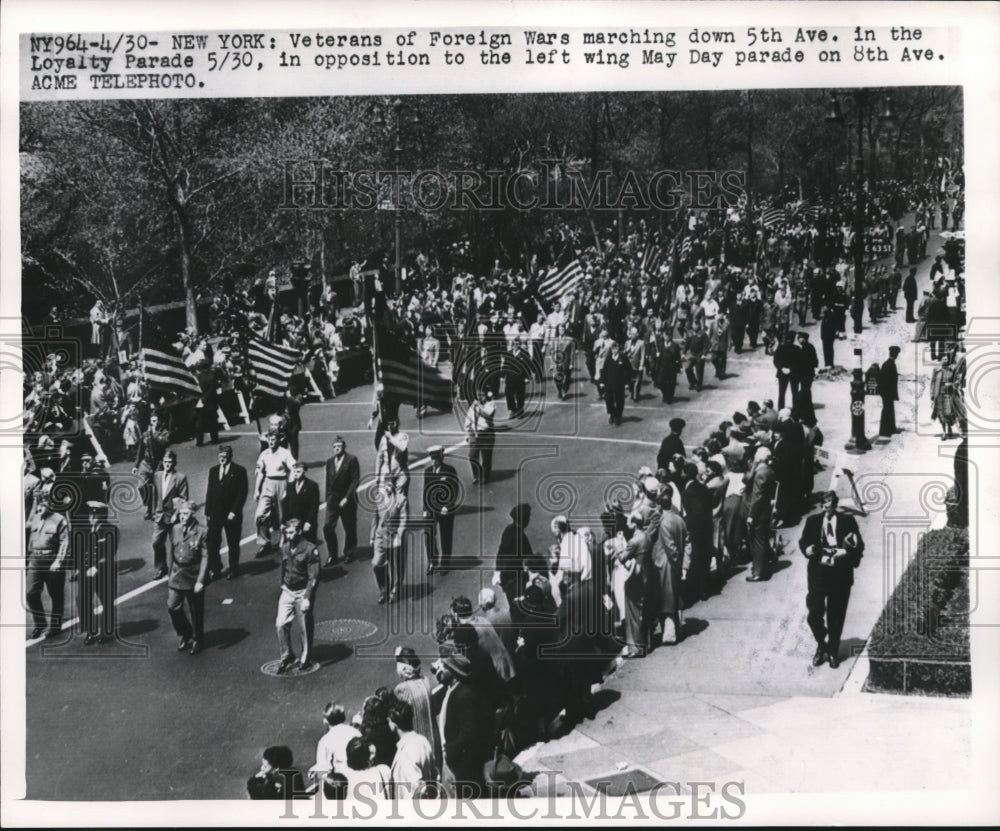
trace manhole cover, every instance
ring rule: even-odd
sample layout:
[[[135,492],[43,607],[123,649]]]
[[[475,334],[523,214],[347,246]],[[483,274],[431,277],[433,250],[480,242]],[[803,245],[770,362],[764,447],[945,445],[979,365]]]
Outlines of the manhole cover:
[[[346,642],[365,639],[378,632],[378,627],[368,621],[357,619],[336,619],[316,623],[314,629],[314,640],[338,642]]]
[[[593,787],[599,792],[611,796],[624,796],[630,793],[637,793],[651,790],[661,782],[640,769],[632,769],[626,771],[598,777],[586,781],[587,784]]]
[[[309,668],[302,670],[298,668],[297,664],[285,672],[279,675],[278,668],[281,664],[281,660],[274,660],[264,663],[260,668],[262,673],[266,675],[283,678],[288,677],[297,677],[311,674],[315,672],[319,669],[319,664],[313,660]]]

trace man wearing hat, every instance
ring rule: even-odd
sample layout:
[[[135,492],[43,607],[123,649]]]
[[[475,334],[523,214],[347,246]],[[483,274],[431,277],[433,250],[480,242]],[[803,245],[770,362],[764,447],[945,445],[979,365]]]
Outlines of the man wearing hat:
[[[167,609],[176,633],[180,639],[177,651],[189,651],[193,656],[201,651],[204,634],[204,591],[208,567],[204,532],[195,516],[195,503],[183,499],[176,504],[177,518],[170,531],[169,571]],[[185,610],[186,605],[190,613],[190,621]]]
[[[266,435],[267,447],[259,454],[255,474],[255,496],[257,507],[254,517],[259,545],[257,556],[263,556],[270,552],[272,543],[271,537],[273,528],[279,526],[281,521],[281,501],[287,486],[288,478],[295,463],[295,459],[287,448],[279,446],[277,433],[270,429]]]
[[[423,517],[432,521],[429,531],[428,558],[428,575],[436,570],[447,571],[451,559],[454,519],[454,514],[460,502],[461,487],[456,469],[444,462],[444,448],[440,445],[433,445],[428,450],[431,463],[424,475],[423,498]]]
[[[313,637],[313,604],[319,577],[320,563],[318,551],[315,544],[304,538],[302,532],[303,522],[297,518],[285,518],[282,528],[284,538],[280,546],[281,564],[281,586],[275,623],[281,654],[281,660],[277,672],[283,674],[290,670],[297,661],[291,643],[291,628],[293,620],[298,620],[303,633],[302,651],[297,663],[300,670],[311,668],[310,654]]]
[[[163,456],[163,469],[157,482],[152,545],[155,572],[154,579],[160,579],[167,574],[166,555],[166,542],[175,520],[174,515],[179,503],[190,498],[187,477],[176,470],[177,456],[173,450],[166,450]]]
[[[670,433],[663,440],[657,455],[657,467],[665,470],[669,468],[669,464],[674,455],[686,456],[686,451],[680,434],[687,425],[684,419],[674,417],[669,422]]]
[[[39,638],[44,632],[46,637],[53,637],[59,634],[62,621],[64,602],[65,574],[63,567],[69,548],[69,526],[66,517],[54,511],[52,505],[52,486],[44,483],[36,498],[36,508],[28,522],[26,538],[27,548],[26,603],[33,617],[34,627],[30,635],[31,639]],[[47,621],[41,598],[42,588],[47,589],[51,602],[51,614]]]
[[[523,592],[525,575],[524,566],[525,561],[532,556],[532,547],[524,531],[530,521],[532,510],[529,503],[519,503],[509,513],[512,522],[502,531],[495,559],[495,571],[492,583],[501,587],[509,603]]]
[[[216,574],[222,570],[220,554],[221,539],[224,532],[228,549],[228,571],[226,575],[228,580],[235,580],[240,574],[240,545],[243,509],[248,495],[248,477],[246,469],[234,463],[231,445],[221,445],[218,451],[218,464],[209,469],[204,509],[207,529],[206,542],[210,573]]]
[[[899,432],[896,425],[894,408],[895,401],[899,400],[898,391],[898,374],[895,360],[901,351],[898,346],[890,346],[889,351],[889,357],[882,363],[879,373],[879,394],[882,400],[882,406],[879,433],[880,437],[889,438]]]
[[[799,393],[795,401],[794,413],[798,419],[803,420],[815,418],[815,411],[812,396],[812,386],[819,363],[816,349],[810,342],[808,333],[803,331],[798,333],[798,339],[800,364],[798,372],[799,382]]]
[[[808,559],[806,604],[808,612],[807,622],[817,643],[817,648],[812,660],[814,668],[827,661],[832,668],[839,667],[839,647],[855,569],[859,564],[865,548],[855,517],[837,510],[839,500],[835,491],[824,494],[822,512],[807,517],[799,543],[800,549]]]
[[[343,524],[345,561],[350,562],[357,546],[357,489],[360,482],[360,466],[356,457],[346,452],[346,440],[338,434],[333,441],[333,456],[326,461],[325,495],[326,503],[326,521],[323,531],[327,547],[327,565],[337,561],[338,549],[336,530],[338,521]]]
[[[641,338],[637,327],[632,326],[629,330],[624,352],[632,368],[633,374],[630,385],[631,401],[638,402],[645,367],[646,349],[645,339]]]
[[[436,662],[436,677],[445,690],[439,717],[439,727],[442,738],[445,765],[442,775],[443,784],[451,795],[461,798],[476,798],[482,794],[482,766],[490,755],[494,744],[491,727],[485,723],[476,691],[471,684],[472,666],[468,658],[455,652]]]
[[[514,678],[515,672],[514,664],[500,637],[488,619],[476,613],[469,598],[461,596],[452,600],[451,610],[461,624],[467,624],[475,630],[479,650],[488,657],[498,678],[503,682],[509,682]]]
[[[743,511],[745,515],[752,561],[751,572],[745,579],[749,582],[765,581],[769,575],[770,561],[770,540],[772,513],[772,505],[777,486],[777,478],[771,462],[772,453],[768,447],[757,447],[752,468],[744,476],[744,482],[746,487]]]
[[[315,545],[317,541],[318,519],[320,497],[318,484],[305,476],[306,464],[301,459],[293,464],[289,480],[281,500],[281,514],[284,519],[293,518],[301,520],[301,533],[304,538]]]
[[[688,540],[686,522],[673,507],[673,489],[671,483],[664,483],[659,498],[661,509],[658,530],[655,536],[651,557],[652,565],[659,580],[658,605],[658,617],[662,630],[662,643],[670,645],[676,644],[680,638],[681,620],[683,605],[681,590],[685,552]]]
[[[81,631],[86,631],[84,645],[90,645],[99,638],[105,640],[115,636],[115,561],[118,542],[118,528],[107,520],[108,507],[104,502],[92,500],[87,502],[88,520],[86,527],[78,531],[74,541],[77,552],[76,568],[79,573],[78,606]],[[103,609],[101,625],[99,627],[93,600],[95,593]]]

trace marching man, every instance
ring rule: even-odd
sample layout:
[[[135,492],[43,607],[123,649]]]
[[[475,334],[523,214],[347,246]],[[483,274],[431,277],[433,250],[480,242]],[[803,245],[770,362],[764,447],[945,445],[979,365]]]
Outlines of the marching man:
[[[261,557],[271,552],[272,544],[272,530],[279,525],[281,520],[280,505],[286,489],[288,479],[295,462],[290,450],[279,446],[277,432],[269,430],[266,437],[267,446],[260,454],[256,465],[255,482],[255,496],[257,503],[255,518],[259,547],[256,556]]]

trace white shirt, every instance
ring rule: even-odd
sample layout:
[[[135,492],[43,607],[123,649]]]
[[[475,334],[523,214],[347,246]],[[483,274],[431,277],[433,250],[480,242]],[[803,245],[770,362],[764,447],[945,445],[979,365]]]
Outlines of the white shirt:
[[[394,792],[397,797],[411,797],[422,781],[436,781],[437,775],[433,750],[429,741],[422,734],[412,731],[402,735],[398,742],[390,773],[393,787],[406,786]]]
[[[332,769],[340,773],[346,773],[347,768],[346,757],[346,748],[351,739],[362,736],[355,727],[347,723],[341,723],[328,728],[328,732],[320,739],[317,745],[315,770],[328,771]]]

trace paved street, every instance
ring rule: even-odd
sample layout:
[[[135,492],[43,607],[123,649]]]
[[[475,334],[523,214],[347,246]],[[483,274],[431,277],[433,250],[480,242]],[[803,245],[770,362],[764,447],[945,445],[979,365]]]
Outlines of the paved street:
[[[337,699],[353,713],[376,687],[395,683],[392,650],[406,643],[428,658],[436,653],[432,626],[457,594],[473,597],[491,579],[496,545],[512,505],[526,500],[536,509],[527,533],[536,549],[549,545],[548,519],[559,512],[596,530],[606,496],[629,488],[639,466],[652,463],[670,418],[679,415],[689,423],[683,439],[693,446],[748,401],[777,397],[774,368],[762,349],[729,358],[729,375],[720,382],[707,373],[704,391],[690,394],[681,376],[675,405],[662,405],[656,390],[648,388],[637,405],[628,404],[622,427],[611,427],[579,360],[571,397],[560,403],[551,384],[533,393],[527,416],[516,425],[501,419],[492,480],[485,488],[473,485],[459,421],[452,414],[435,414],[418,422],[408,406],[400,417],[411,438],[411,516],[418,516],[422,480],[419,471],[429,445],[444,444],[466,490],[455,528],[456,570],[429,579],[422,544],[413,537],[407,579],[409,597],[396,607],[379,606],[367,547],[362,560],[324,571],[315,611],[317,673],[283,679],[262,674],[261,665],[279,657],[274,622],[279,579],[276,558],[254,559],[253,504],[244,513],[243,576],[236,582],[218,582],[207,588],[205,650],[197,656],[179,653],[166,611],[166,582],[151,583],[150,527],[136,510],[123,516],[119,562],[120,630],[127,644],[83,646],[80,639],[29,645],[27,671],[28,798],[52,799],[177,799],[240,798],[266,744],[288,744],[300,768],[311,766],[324,704]],[[844,661],[838,670],[808,666],[814,646],[804,619],[805,564],[797,549],[798,529],[785,529],[786,554],[770,582],[747,585],[740,566],[720,593],[686,612],[684,643],[623,667],[608,683],[598,721],[616,733],[627,713],[638,714],[633,731],[669,745],[676,740],[661,732],[655,702],[686,701],[691,728],[749,740],[757,734],[712,711],[714,721],[703,712],[716,699],[764,707],[795,697],[831,698],[844,686],[855,660]],[[881,359],[892,342],[903,346],[898,423],[907,433],[861,457],[850,457],[862,493],[876,500],[876,481],[887,482],[894,510],[921,501],[917,478],[950,472],[951,458],[940,457],[926,401],[929,371],[922,366],[901,308],[886,322],[861,334],[865,365]],[[372,433],[365,429],[371,398],[370,386],[304,409],[301,454],[322,489],[322,467],[335,435],[342,434],[369,478],[375,466]],[[857,576],[843,641],[860,650],[896,578],[898,562],[883,557],[881,507],[859,523],[869,546]],[[828,449],[841,450],[849,435],[848,378],[814,383],[815,406]],[[203,502],[207,469],[216,462],[215,447],[176,446],[194,500]],[[259,444],[252,425],[225,434],[238,462],[252,471]],[[646,748],[647,762],[709,746],[689,732],[661,757]],[[363,493],[358,538],[367,543],[372,491]],[[837,364],[853,367],[852,342],[837,343]],[[878,401],[869,398],[868,434],[877,433]],[[127,478],[127,465],[116,465],[113,474]],[[923,286],[932,255],[920,267]],[[601,743],[591,737],[573,752]],[[87,759],[88,776],[80,777],[81,759]],[[560,756],[538,749],[533,758]],[[818,343],[818,325],[806,326]]]

